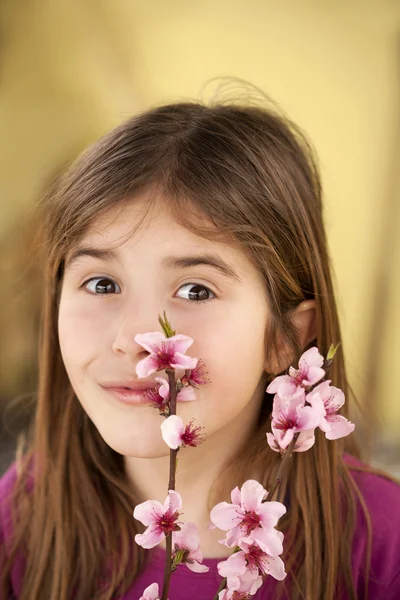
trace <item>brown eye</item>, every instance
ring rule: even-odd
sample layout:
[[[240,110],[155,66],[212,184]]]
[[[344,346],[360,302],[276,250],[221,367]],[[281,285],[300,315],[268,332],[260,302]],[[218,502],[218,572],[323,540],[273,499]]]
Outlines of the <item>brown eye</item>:
[[[96,295],[105,295],[109,294],[120,293],[121,291],[118,285],[112,280],[108,278],[102,277],[96,277],[98,278],[93,278],[84,283],[84,287],[92,293]]]
[[[211,301],[216,298],[214,293],[210,289],[205,286],[201,284],[192,283],[188,283],[183,285],[180,289],[191,288],[188,294],[188,298],[182,298],[187,301],[197,303]],[[210,293],[212,296],[214,297],[210,297]]]

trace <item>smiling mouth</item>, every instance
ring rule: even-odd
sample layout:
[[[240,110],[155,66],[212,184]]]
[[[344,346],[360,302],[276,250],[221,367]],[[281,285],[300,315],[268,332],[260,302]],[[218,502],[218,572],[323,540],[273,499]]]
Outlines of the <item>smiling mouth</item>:
[[[143,382],[139,382],[133,381],[128,384],[117,382],[108,382],[99,384],[105,389],[115,389],[126,390],[130,391],[137,392],[152,390],[156,389],[157,385],[156,381]]]
[[[125,404],[135,405],[146,404],[151,404],[152,400],[149,396],[148,392],[150,392],[151,388],[144,389],[140,390],[131,389],[126,387],[108,387],[103,389],[119,401]]]

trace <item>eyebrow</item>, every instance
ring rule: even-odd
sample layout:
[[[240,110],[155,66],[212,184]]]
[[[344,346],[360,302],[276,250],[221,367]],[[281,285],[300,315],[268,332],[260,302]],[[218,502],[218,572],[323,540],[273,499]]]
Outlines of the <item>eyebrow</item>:
[[[165,269],[183,269],[201,265],[211,266],[227,277],[239,283],[243,283],[241,279],[235,270],[219,256],[211,253],[205,253],[197,256],[167,256],[162,259],[161,264]],[[78,249],[70,256],[66,262],[66,268],[70,269],[81,257],[90,257],[101,260],[108,261],[118,261],[118,255],[114,250],[108,249],[102,249],[91,247],[83,247]]]

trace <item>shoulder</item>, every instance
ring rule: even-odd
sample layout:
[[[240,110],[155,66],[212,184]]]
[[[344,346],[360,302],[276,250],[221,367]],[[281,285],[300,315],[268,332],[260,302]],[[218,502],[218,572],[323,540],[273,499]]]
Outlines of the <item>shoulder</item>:
[[[374,468],[350,455],[345,455],[344,460],[350,471],[352,478],[355,482],[367,506],[371,513],[371,519],[378,521],[382,524],[386,522],[393,524],[393,519],[397,519],[400,527],[400,511],[397,510],[400,502],[400,483],[392,480],[388,473],[386,477],[384,472],[379,472],[379,468],[374,473]],[[393,508],[397,508],[394,514],[390,513]],[[373,472],[361,470],[359,469],[370,469]]]
[[[368,469],[369,465],[349,455],[345,455],[344,459],[360,492],[369,514],[372,536],[371,559],[371,570],[369,578],[369,590],[371,597],[376,598],[385,597],[385,600],[400,599],[400,485],[383,474],[359,471],[364,468]],[[363,579],[362,573],[365,557],[368,527],[360,505],[359,504],[352,557],[354,571],[358,574],[359,580]]]
[[[400,483],[392,480],[389,473],[379,472],[380,470],[373,467],[358,459],[348,454],[344,454],[344,460],[350,471],[352,477],[368,503],[372,507],[382,507],[383,496],[387,502],[397,504],[400,499]],[[371,469],[372,473],[368,470],[364,471],[363,469]]]

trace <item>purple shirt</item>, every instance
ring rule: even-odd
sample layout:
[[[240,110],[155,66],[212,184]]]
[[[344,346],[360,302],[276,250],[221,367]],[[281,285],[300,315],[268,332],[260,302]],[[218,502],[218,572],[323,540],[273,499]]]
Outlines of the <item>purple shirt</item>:
[[[373,532],[371,566],[372,572],[369,578],[369,600],[400,600],[400,486],[378,476],[352,471],[353,476],[361,490],[371,515]],[[172,574],[169,592],[169,600],[212,600],[222,580],[217,570],[217,564],[224,558],[204,558],[203,563],[211,569],[205,573],[194,573],[184,565],[179,565],[176,571]],[[149,560],[143,571],[138,575],[130,590],[120,600],[138,600],[142,595],[145,588],[154,582],[158,582],[161,595],[165,560],[165,550],[159,546],[149,551]],[[352,554],[352,569],[358,597],[363,599],[363,582],[364,552],[366,544],[366,529],[364,521],[359,513]],[[6,505],[6,496],[15,481],[15,462],[0,480],[0,545],[6,543],[11,531],[9,516]],[[272,600],[275,596],[277,581],[268,576],[263,585],[253,597],[257,600]],[[23,564],[19,558],[15,563],[12,575],[12,593],[18,598],[23,576]],[[346,460],[348,464],[364,464],[347,455]]]

